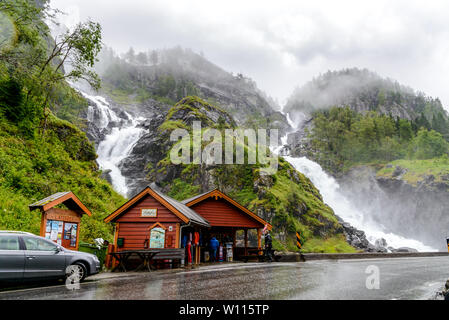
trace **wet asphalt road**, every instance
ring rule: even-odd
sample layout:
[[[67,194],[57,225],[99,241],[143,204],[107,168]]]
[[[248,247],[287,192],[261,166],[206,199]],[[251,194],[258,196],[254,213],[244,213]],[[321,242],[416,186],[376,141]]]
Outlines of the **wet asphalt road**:
[[[449,277],[449,257],[429,257],[427,258],[409,258],[321,261],[314,261],[302,263],[267,263],[227,264],[201,267],[200,269],[165,272],[142,273],[86,282],[79,285],[79,289],[69,290],[63,285],[0,292],[0,299],[171,299],[431,299]],[[366,268],[375,265],[379,271],[380,289],[367,289],[366,282],[368,276]]]

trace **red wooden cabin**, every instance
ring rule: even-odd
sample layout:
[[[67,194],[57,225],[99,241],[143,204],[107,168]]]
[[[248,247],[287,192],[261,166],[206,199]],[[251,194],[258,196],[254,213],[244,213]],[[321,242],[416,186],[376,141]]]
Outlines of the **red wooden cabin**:
[[[199,263],[203,258],[203,252],[207,250],[208,241],[213,235],[222,243],[225,239],[230,240],[235,247],[237,230],[244,230],[244,251],[248,246],[248,230],[253,229],[257,230],[258,247],[260,248],[261,230],[267,225],[270,230],[271,225],[220,191],[214,190],[180,202],[150,187],[147,187],[103,220],[115,224],[114,250],[118,251],[131,250],[138,250],[150,248],[180,248],[184,246],[183,238],[189,238],[191,233],[197,233],[201,235],[201,242],[195,253],[195,263]]]

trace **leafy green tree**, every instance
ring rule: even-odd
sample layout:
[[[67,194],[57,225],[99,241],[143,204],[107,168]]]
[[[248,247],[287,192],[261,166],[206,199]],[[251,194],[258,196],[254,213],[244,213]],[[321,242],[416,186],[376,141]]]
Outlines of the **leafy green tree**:
[[[417,136],[413,140],[410,154],[411,158],[418,159],[429,159],[441,156],[449,152],[449,143],[443,138],[441,134],[433,130],[429,131],[423,128],[418,131]]]
[[[407,142],[411,140],[414,134],[413,131],[411,123],[408,121],[403,119],[399,119],[398,122],[399,137],[402,142]]]
[[[100,82],[98,75],[92,69],[101,48],[101,26],[97,23],[90,21],[78,24],[75,28],[54,39],[51,38],[50,31],[44,21],[45,17],[50,19],[53,15],[48,6],[48,1],[42,1],[41,6],[32,0],[0,0],[0,12],[10,17],[14,23],[18,36],[15,44],[2,49],[0,53],[0,62],[7,71],[7,78],[20,84],[24,93],[23,105],[25,110],[33,106],[35,113],[41,113],[43,133],[45,130],[52,100],[55,94],[57,85],[68,80],[75,81],[84,79],[94,88],[99,88]]]

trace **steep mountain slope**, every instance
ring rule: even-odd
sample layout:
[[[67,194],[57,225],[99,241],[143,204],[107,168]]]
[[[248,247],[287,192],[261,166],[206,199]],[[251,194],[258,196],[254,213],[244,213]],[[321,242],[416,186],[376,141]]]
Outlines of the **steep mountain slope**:
[[[217,76],[208,75],[211,79],[209,85],[220,86],[237,94],[222,92],[220,101],[232,101],[231,105],[224,103],[217,105],[208,101],[216,100],[209,96],[207,101],[196,96],[188,96],[171,106],[181,80],[176,80],[170,85],[166,95],[161,95],[160,86],[160,79],[166,75],[171,76],[166,69],[170,64],[164,67],[156,66],[149,66],[150,73],[143,74],[143,79],[153,72],[157,72],[154,77],[143,81],[145,89],[135,87],[138,83],[132,80],[141,69],[129,62],[120,59],[107,68],[123,67],[121,77],[107,78],[108,70],[103,75],[105,85],[99,96],[82,88],[83,94],[89,101],[89,107],[82,113],[88,121],[87,134],[96,144],[99,155],[98,162],[104,170],[104,176],[124,195],[131,196],[150,183],[155,183],[165,192],[178,199],[183,199],[214,188],[219,188],[273,223],[277,248],[295,250],[293,240],[296,229],[302,231],[304,238],[312,241],[304,249],[308,251],[347,252],[355,250],[345,242],[342,227],[330,208],[324,204],[318,191],[309,180],[284,161],[280,162],[279,170],[275,175],[266,177],[259,174],[261,165],[174,165],[167,156],[174,144],[169,138],[172,131],[177,128],[191,129],[192,120],[201,121],[203,130],[208,127],[216,129],[259,126],[256,122],[242,121],[245,117],[253,120],[262,115],[278,114],[283,122],[285,118],[282,114],[273,111],[266,101],[260,105],[248,105],[247,92],[262,97],[249,89],[241,96],[242,88],[233,88],[235,80],[226,73],[217,71],[217,75],[223,74],[224,80],[217,80]],[[191,70],[190,79],[197,79],[200,68]],[[195,93],[204,92],[204,86],[191,85]],[[235,103],[247,106],[236,109],[231,106]],[[181,97],[187,88],[181,87]],[[163,81],[162,89],[167,86]],[[275,125],[271,122],[268,127]]]
[[[244,164],[206,165],[184,164],[174,165],[168,154],[176,143],[169,140],[170,132],[178,127],[190,130],[193,121],[201,121],[205,131],[211,128],[219,129],[224,136],[224,129],[236,129],[236,121],[225,111],[198,98],[189,96],[184,98],[171,108],[166,116],[156,118],[149,124],[148,131],[138,142],[133,149],[133,154],[128,158],[132,161],[136,159],[145,164],[148,174],[147,180],[155,183],[174,198],[183,199],[218,187],[273,224],[276,235],[278,248],[284,247],[294,250],[294,232],[300,229],[305,239],[310,240],[309,248],[306,243],[305,250],[340,251],[352,251],[353,249],[345,243],[342,228],[331,208],[325,205],[319,192],[307,178],[281,158],[278,171],[273,175],[261,175],[261,164],[250,165]],[[126,165],[124,164],[123,173],[129,176]],[[332,248],[326,245],[327,241],[336,245]]]
[[[240,74],[234,75],[223,70],[192,50],[177,48],[153,51],[148,54],[144,52],[135,55],[132,50],[120,59],[111,49],[104,50],[97,68],[102,76],[104,92],[116,101],[130,104],[143,103],[151,99],[156,100],[167,105],[167,109],[185,96],[194,95],[216,105],[230,113],[240,125],[251,127],[278,128],[281,132],[280,136],[290,129],[284,116],[279,112],[279,108],[274,101],[258,89],[254,81]]]
[[[447,181],[449,146],[448,140],[449,124],[447,114],[440,101],[386,79],[366,70],[348,69],[340,71],[326,73],[296,91],[290,99],[286,107],[298,131],[289,135],[287,148],[293,156],[305,156],[316,162],[330,174],[338,179],[339,193],[348,200],[354,213],[359,215],[367,229],[381,229],[386,234],[394,234],[405,238],[418,240],[429,247],[445,249],[445,239],[449,223],[449,217],[446,212],[449,187]]]

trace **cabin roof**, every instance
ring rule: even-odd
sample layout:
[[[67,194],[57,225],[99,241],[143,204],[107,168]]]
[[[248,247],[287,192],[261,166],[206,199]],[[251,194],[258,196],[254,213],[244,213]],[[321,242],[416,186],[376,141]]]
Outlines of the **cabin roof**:
[[[148,194],[152,196],[174,214],[180,218],[183,222],[187,223],[191,222],[195,224],[207,227],[210,227],[210,225],[206,219],[205,219],[190,208],[182,203],[166,195],[161,192],[154,189],[148,186],[139,193],[124,204],[119,208],[104,219],[105,222],[109,222],[114,221],[123,213],[134,204]]]
[[[184,204],[186,204],[193,201],[194,200],[195,200],[208,194],[215,190],[214,188],[213,190],[211,190],[201,194],[195,196],[181,201]]]
[[[34,203],[29,205],[30,212],[36,209],[39,209],[43,211],[47,211],[52,208],[60,204],[64,204],[68,208],[75,211],[79,212],[81,214],[86,214],[91,217],[91,212],[84,205],[74,193],[70,191],[65,192],[59,192],[49,196]]]
[[[217,189],[215,189],[196,196],[182,201],[182,203],[189,207],[191,207],[196,204],[205,200],[212,197],[216,199],[220,198],[223,199],[240,210],[242,212],[248,215],[263,225],[267,225],[269,230],[273,229],[272,228],[271,224],[270,224],[256,214],[251,211],[228,196],[224,193]]]
[[[160,196],[175,207],[177,209],[181,212],[187,217],[195,223],[210,227],[209,222],[200,215],[190,208],[181,202],[178,201],[162,193],[155,190],[152,191],[154,191]]]

